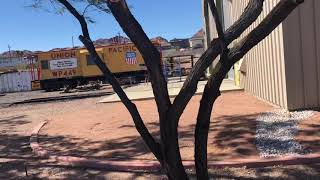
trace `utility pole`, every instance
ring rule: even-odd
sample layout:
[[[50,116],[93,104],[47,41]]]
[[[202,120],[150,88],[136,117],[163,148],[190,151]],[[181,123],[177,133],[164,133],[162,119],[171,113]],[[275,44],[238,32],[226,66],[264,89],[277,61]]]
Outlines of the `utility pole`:
[[[72,35],[72,47],[74,48],[75,47],[74,44],[74,37]]]
[[[118,44],[121,44],[121,36],[120,38],[121,35],[119,31],[118,34]]]
[[[9,56],[10,61],[11,59],[11,47],[8,43]]]

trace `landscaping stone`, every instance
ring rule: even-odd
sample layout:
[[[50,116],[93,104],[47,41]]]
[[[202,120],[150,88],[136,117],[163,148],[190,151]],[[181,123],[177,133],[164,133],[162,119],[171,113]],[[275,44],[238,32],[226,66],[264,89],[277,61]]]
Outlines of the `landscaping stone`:
[[[293,155],[309,153],[307,149],[304,149],[302,145],[295,141],[295,137],[298,131],[298,125],[299,121],[306,119],[312,116],[314,112],[312,111],[308,111],[290,112],[283,110],[276,110],[264,113],[257,118],[256,143],[257,147],[260,152],[260,157],[277,157],[287,155]]]

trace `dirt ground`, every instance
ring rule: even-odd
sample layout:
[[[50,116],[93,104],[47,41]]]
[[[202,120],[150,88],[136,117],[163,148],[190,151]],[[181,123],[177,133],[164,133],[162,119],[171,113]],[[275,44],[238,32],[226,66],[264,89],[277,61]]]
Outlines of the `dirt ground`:
[[[87,89],[76,89],[70,90],[70,92],[69,93],[65,93],[61,90],[62,91],[57,91],[47,92],[43,90],[24,92],[22,92],[8,93],[2,95],[4,96],[0,96],[0,108],[5,107],[14,103],[16,103],[32,99],[47,98],[52,98],[66,96],[72,96],[89,95],[101,93],[113,93],[112,87],[109,85],[103,85],[99,90]]]
[[[30,135],[34,127],[36,126],[45,119],[51,119],[58,114],[68,113],[74,111],[78,109],[80,104],[88,107],[95,104],[100,98],[89,98],[91,99],[86,99],[63,102],[43,103],[13,106],[8,108],[0,108],[0,179],[20,179],[17,177],[24,177],[24,163],[28,162],[36,164],[42,162],[35,159],[30,148],[29,143]]]
[[[307,149],[311,151],[311,153],[320,153],[320,112],[316,112],[314,116],[307,120],[301,121],[301,123],[299,125],[299,130],[296,140],[301,144]]]
[[[60,155],[64,154],[91,157],[105,158],[117,160],[148,159],[153,159],[153,156],[149,153],[135,130],[131,118],[121,103],[109,104],[96,104],[102,98],[90,98],[78,100],[37,104],[20,105],[7,108],[0,108],[0,179],[31,179],[35,177],[43,179],[166,179],[162,175],[146,173],[122,172],[109,172],[97,170],[83,169],[66,167],[62,164],[37,159],[32,154],[29,144],[29,136],[34,127],[44,120],[48,120],[49,124],[41,132],[40,145]],[[260,112],[272,109],[272,107],[244,93],[226,93],[220,98],[216,105],[209,138],[209,156],[210,160],[234,159],[243,157],[254,158],[258,155],[254,144],[255,118]],[[211,177],[219,179],[275,179],[279,178],[292,179],[317,179],[320,175],[320,165],[300,166],[277,167],[257,169],[234,169],[210,170]],[[180,132],[182,155],[185,160],[192,160],[193,129],[200,96],[195,96],[182,117],[180,124]],[[309,141],[305,141],[305,145],[313,145],[314,150],[319,150],[319,142],[312,141],[313,138],[319,138],[319,113],[309,121],[303,121],[301,132],[298,137],[302,140],[306,140],[305,136],[310,135]],[[137,106],[142,112],[142,116],[154,135],[158,135],[157,113],[154,102],[150,100],[137,102]],[[29,174],[29,178],[25,178],[25,166]],[[191,176],[194,171],[190,171]]]
[[[65,167],[62,165],[58,165],[53,162],[45,162],[41,163],[39,161],[35,162],[29,162],[28,167],[28,177],[25,176],[24,169],[20,162],[12,162],[0,167],[1,172],[5,172],[0,174],[0,179],[8,180],[11,179],[23,179],[27,180],[42,179],[54,180],[58,179],[75,180],[167,180],[165,176],[158,173],[129,172],[111,172],[89,169],[84,169]],[[320,165],[286,166],[281,166],[266,168],[249,169],[243,168],[231,168],[209,170],[210,179],[221,180],[234,180],[238,179],[249,180],[277,180],[281,179],[292,180],[319,180],[320,172]],[[191,180],[195,180],[195,172],[191,171],[187,171]],[[11,170],[16,168],[18,172],[20,172],[19,176]],[[11,171],[5,171],[9,169]]]
[[[111,104],[96,104],[95,106],[85,107],[71,113],[64,113],[56,116],[40,131],[40,145],[61,155],[68,155],[83,156],[93,158],[104,158],[116,160],[155,160],[153,155],[147,149],[136,130],[129,114],[121,103],[113,103]],[[253,97],[241,92],[229,92],[222,95],[218,100],[214,108],[213,119],[210,128],[208,154],[209,160],[233,160],[236,158],[258,158],[259,155],[254,143],[255,127],[255,118],[261,113],[272,109],[272,107],[260,101]],[[180,121],[179,128],[179,133],[181,152],[184,160],[193,160],[194,129],[197,109],[199,105],[200,96],[195,96],[187,107]],[[136,104],[147,126],[155,136],[159,136],[159,128],[157,110],[153,99],[145,101],[138,101]]]

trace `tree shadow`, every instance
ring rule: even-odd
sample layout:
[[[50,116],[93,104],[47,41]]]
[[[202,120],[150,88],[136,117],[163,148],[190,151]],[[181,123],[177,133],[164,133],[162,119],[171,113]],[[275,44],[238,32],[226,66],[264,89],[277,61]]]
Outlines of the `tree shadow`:
[[[30,152],[29,141],[30,136],[23,136],[19,134],[17,134],[17,129],[16,129],[18,126],[27,124],[31,123],[30,121],[26,120],[26,116],[24,115],[20,115],[22,116],[17,116],[1,117],[0,120],[1,133],[0,136],[0,158],[16,158],[14,157],[22,158],[26,158],[30,157],[30,155],[24,152]]]
[[[315,112],[314,116],[309,119],[305,120],[302,121],[299,126],[299,130],[296,139],[302,146],[308,149],[312,153],[320,153],[320,111],[316,111],[318,112]]]
[[[38,158],[33,156],[32,151],[30,147],[29,141],[30,137],[28,136],[24,136],[17,134],[1,134],[0,137],[0,179],[17,179],[17,177],[25,177],[25,164],[30,161],[34,161],[38,159]]]
[[[18,125],[22,125],[30,123],[30,121],[26,120],[26,116],[24,115],[20,115],[18,116],[1,117],[0,118],[0,125],[2,128],[3,129],[7,129],[14,130],[14,128]]]
[[[112,160],[119,161],[124,160],[128,161],[135,160],[156,160],[150,152],[148,148],[142,140],[140,136],[124,136],[120,138],[107,140],[108,141],[96,141],[80,139],[80,138],[60,136],[55,137],[43,135],[39,136],[40,145],[45,149],[49,150],[54,155],[61,155],[82,157],[91,158]]]
[[[125,133],[127,129],[135,129],[135,125],[123,124],[116,129],[115,133],[123,133],[123,135],[119,138],[108,139],[103,141],[97,141],[85,139],[81,139],[76,137],[65,136],[53,137],[44,135],[40,135],[40,145],[56,154],[63,155],[70,155],[83,157],[116,160],[156,160],[150,152],[148,148],[143,141],[139,134],[128,136]],[[211,161],[219,161],[241,159],[254,159],[260,157],[259,152],[256,146],[256,141],[255,136],[257,123],[256,118],[261,114],[257,113],[253,113],[246,115],[220,116],[212,119],[210,126],[208,141],[208,159]],[[183,160],[189,161],[193,161],[194,143],[194,137],[195,123],[179,126],[179,141]],[[151,133],[158,139],[160,135],[159,128],[159,124],[157,121],[153,121],[146,124]],[[317,135],[319,128],[317,132],[312,132],[307,130],[303,130],[303,134],[310,134]],[[319,141],[312,141],[313,145],[318,149]]]
[[[66,167],[53,162],[40,162],[43,160],[34,157],[29,146],[29,136],[23,136],[16,134],[1,134],[0,139],[0,179],[18,179],[15,177],[25,177],[25,164],[27,164],[29,175],[33,177],[41,177],[42,180],[48,178],[53,174],[62,179],[130,179],[144,178],[147,179],[166,179],[163,174],[142,172],[109,172],[100,170]],[[133,160],[156,160],[146,146],[139,135],[133,136],[126,136],[124,131],[124,135],[120,138],[103,141],[92,141],[74,137],[64,136],[54,136],[40,135],[40,145],[49,150],[54,154],[113,160],[124,160],[128,161]],[[222,149],[232,147],[232,151],[220,152],[211,152],[212,159],[227,158],[231,158],[248,157],[248,152],[252,154],[252,147],[247,147],[246,143],[252,143],[254,140],[248,136],[252,136],[255,131],[255,123],[251,121],[257,116],[255,114],[244,116],[222,116],[215,119],[210,126],[209,147],[215,146]],[[214,179],[279,179],[278,175],[286,179],[299,179],[303,178],[312,179],[317,179],[319,176],[320,165],[307,165],[303,166],[277,167],[253,169],[232,169],[210,170],[210,176]],[[179,127],[179,134],[182,153],[189,151],[193,157],[193,142],[194,124]],[[11,127],[15,124],[19,123],[23,124],[28,122],[24,120],[24,116],[18,117],[19,116],[2,119],[1,125]],[[159,124],[155,122],[147,123],[147,125],[155,136],[159,135]],[[317,135],[316,132],[303,131],[303,133],[310,135]],[[122,128],[136,128],[132,125],[123,125]],[[191,179],[195,179],[194,171],[189,172]],[[105,153],[101,153],[105,150],[111,150]],[[185,158],[185,160],[192,160],[192,158]],[[313,127],[320,128],[317,125]]]
[[[259,114],[254,114],[242,115],[224,116],[220,116],[214,119],[213,120],[210,125],[210,130],[208,146],[208,156],[213,160],[226,160],[254,158],[258,156],[259,153],[256,148],[255,143],[256,119]]]
[[[315,164],[311,165],[301,165],[291,166],[281,167],[283,166],[275,167],[261,168],[255,169],[255,176],[260,178],[263,179],[309,179],[319,179],[320,173],[320,165],[318,164]]]
[[[40,135],[39,138],[40,145],[46,149],[51,151],[56,155],[68,155],[91,158],[95,158],[113,160],[124,160],[128,161],[135,160],[156,160],[137,132],[135,136],[126,136],[125,133],[128,128],[136,129],[134,125],[125,124],[120,126],[115,133],[123,133],[123,135],[119,138],[108,139],[104,141],[97,141],[68,136],[61,136],[55,137],[44,135]],[[208,146],[208,159],[212,161],[223,160],[231,160],[235,158],[247,158],[252,156],[255,157],[259,155],[255,146],[255,141],[254,137],[256,124],[255,119],[259,114],[250,114],[252,115],[226,116],[221,116],[213,120],[210,126],[210,130]],[[195,123],[179,127],[179,141],[183,160],[189,161],[193,161],[194,135]],[[146,125],[154,137],[159,138],[160,134],[159,129],[159,123],[156,121],[146,123]]]

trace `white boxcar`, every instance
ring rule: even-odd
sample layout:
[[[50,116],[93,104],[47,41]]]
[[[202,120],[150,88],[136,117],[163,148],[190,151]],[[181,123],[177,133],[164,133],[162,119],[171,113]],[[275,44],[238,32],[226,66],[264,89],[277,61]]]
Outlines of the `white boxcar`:
[[[10,73],[0,74],[0,92],[3,93],[16,92],[27,91],[31,91],[32,89],[31,82],[34,80],[38,80],[38,75],[37,71],[32,72],[30,71],[22,71],[20,72],[14,72]]]

